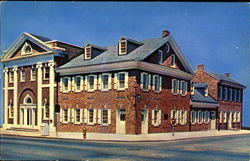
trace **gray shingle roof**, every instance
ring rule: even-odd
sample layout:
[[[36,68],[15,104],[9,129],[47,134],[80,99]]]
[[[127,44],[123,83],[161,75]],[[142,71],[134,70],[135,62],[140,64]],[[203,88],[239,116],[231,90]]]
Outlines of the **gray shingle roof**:
[[[102,53],[94,58],[89,60],[83,60],[83,55],[80,55],[74,59],[64,65],[58,68],[65,68],[81,66],[94,65],[108,63],[123,61],[134,60],[140,60],[145,57],[146,57],[156,50],[157,49],[166,43],[169,39],[168,37],[164,38],[158,38],[145,40],[139,41],[143,44],[134,50],[129,53],[125,55],[118,55],[118,51],[117,46],[115,46],[105,47],[108,49]]]
[[[205,83],[195,83],[194,86],[196,88],[204,88],[208,85]]]
[[[195,102],[199,102],[212,103],[217,103],[215,99],[214,99],[210,96],[206,97],[200,93],[197,89],[195,89],[195,93],[194,96],[191,97],[191,100]]]
[[[210,75],[217,79],[221,81],[225,81],[235,83],[243,86],[245,85],[243,85],[231,78],[226,76],[223,74],[221,74],[209,71],[204,71],[206,72]]]
[[[29,33],[31,35],[44,42],[51,41],[51,39],[41,36]]]

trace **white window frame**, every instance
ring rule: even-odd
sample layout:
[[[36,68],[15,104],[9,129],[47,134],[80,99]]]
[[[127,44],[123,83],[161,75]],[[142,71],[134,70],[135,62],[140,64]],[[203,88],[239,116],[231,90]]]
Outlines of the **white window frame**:
[[[13,83],[14,81],[14,71],[12,70],[10,70],[9,75],[9,83]]]
[[[176,55],[175,54],[171,54],[171,67],[176,67]]]
[[[207,125],[209,123],[210,119],[209,120],[210,112],[209,111],[205,111],[204,114],[204,121]]]
[[[198,111],[198,123],[201,124],[203,123],[203,112],[202,111]]]
[[[79,124],[83,121],[81,121],[82,117],[82,113],[81,115],[82,112],[80,108],[74,108],[74,122],[75,124]],[[77,112],[79,109],[79,118],[80,118],[78,122],[77,119]]]
[[[62,82],[63,80],[62,85],[63,85],[62,88],[63,86],[62,90],[63,88],[63,93],[68,93],[70,90],[70,80],[71,82],[70,77],[63,77]],[[68,88],[66,91],[65,86],[66,88],[65,83],[65,79],[69,80],[68,81]]]
[[[128,88],[128,72],[118,72],[117,75],[117,89],[120,90],[124,90]],[[124,74],[124,87],[122,87],[124,88],[120,87],[120,85],[119,75],[123,74]]]
[[[24,69],[21,69],[20,72],[20,82],[25,82],[25,78],[26,78],[25,74],[26,74]]]
[[[74,90],[76,92],[81,92],[81,88],[82,84],[81,81],[82,77],[80,76],[75,76],[74,83],[74,87],[75,85]],[[77,89],[77,79],[80,79],[80,82],[79,89]]]
[[[35,81],[36,80],[36,68],[31,68],[30,73],[30,81]],[[34,76],[35,78],[33,78],[33,73],[35,73]],[[33,72],[33,70],[34,70],[34,71]]]
[[[190,83],[190,94],[193,96],[195,94],[195,90],[194,83],[192,80]]]
[[[46,120],[50,119],[49,118],[49,117],[50,116],[46,117],[46,108],[47,106],[49,110],[49,114],[50,114],[50,110],[49,105],[46,101],[43,106],[43,117],[44,115],[43,119]]]
[[[153,84],[152,88],[154,91],[155,92],[160,92],[161,90],[161,83],[162,85],[161,80],[160,78],[162,78],[158,75],[153,75],[153,80],[152,84]],[[156,86],[158,83],[158,90],[156,90]],[[158,82],[156,82],[156,78],[158,78]]]
[[[175,119],[175,124],[173,125],[177,125],[178,121],[178,114],[177,110],[173,109],[175,110],[171,110],[171,119]]]
[[[158,64],[162,64],[163,62],[163,51],[162,50],[158,50],[159,56],[160,56]]]
[[[151,86],[151,75],[149,73],[143,72],[141,74],[141,89],[144,91],[148,91],[149,89],[150,84]],[[146,82],[144,82],[144,75],[148,76],[147,77]],[[146,86],[145,90],[144,87],[144,86]]]
[[[69,118],[71,117],[68,115],[70,115],[69,111],[71,111],[67,108],[63,108],[63,123],[67,123],[71,120]],[[67,120],[65,120],[65,110],[67,110]]]
[[[193,109],[190,113],[190,116],[191,120],[190,118],[191,124],[195,124],[196,119],[195,116],[196,118],[195,111]]]
[[[26,42],[25,43],[22,48],[21,53],[21,55],[29,55],[33,53],[33,49],[32,49],[31,45]],[[31,51],[29,52],[25,52],[25,50],[28,46],[29,47]]]
[[[93,74],[91,74],[87,76],[87,92],[93,92],[97,89],[96,85],[97,87],[97,75]],[[93,88],[90,89],[90,81],[89,81],[91,76],[92,78],[93,76]]]
[[[87,124],[90,125],[94,125],[95,123],[96,116],[95,115],[96,110],[92,108],[88,108],[87,111]],[[90,110],[93,110],[93,120],[91,123],[90,120]]]
[[[119,55],[123,55],[127,54],[127,48],[128,44],[127,40],[123,39],[124,40],[119,40]],[[122,52],[121,43],[125,43],[125,52]]]
[[[241,118],[241,112],[237,112],[237,122],[240,122]]]
[[[103,108],[105,109],[101,109],[101,124],[104,125],[108,125],[109,123],[109,109]],[[106,112],[107,110],[107,123],[105,123],[103,122],[104,118],[103,120],[104,116],[103,114],[105,110]]]
[[[99,82],[101,85],[101,90],[104,91],[108,91],[109,89],[109,87],[111,84],[110,74],[108,73],[102,73],[101,76],[101,82]],[[104,88],[104,77],[107,76],[108,80],[107,88]]]
[[[172,88],[171,91],[173,95],[178,95],[179,91],[179,80],[175,79],[172,79],[172,83],[171,81],[172,85],[171,84]],[[176,93],[175,91],[176,88]],[[176,82],[176,83],[175,84],[175,82]]]
[[[46,75],[46,70],[47,68],[49,72],[48,72],[50,76],[50,67],[48,66],[44,66],[43,71],[43,80],[49,80],[51,78],[47,78],[45,77]]]
[[[186,96],[187,94],[187,82],[183,80],[181,81],[180,82],[180,87],[181,91],[180,89],[180,93],[182,96]]]
[[[86,46],[84,50],[85,50],[84,53],[85,51],[84,55],[84,59],[87,60],[91,59],[92,55],[92,48],[89,44],[89,46]],[[87,50],[88,48],[90,51],[89,55],[88,57]]]
[[[14,108],[13,103],[10,103],[8,107],[9,116],[8,114],[9,117],[7,118],[14,118]],[[13,110],[13,111],[12,112],[12,110]]]
[[[161,123],[161,110],[157,109],[153,109],[155,110],[152,110],[152,125],[155,126],[159,126]],[[155,115],[155,111],[156,113],[158,115]]]
[[[221,86],[219,86],[219,90],[218,95],[219,95],[218,98],[219,100],[223,100],[223,87]]]
[[[180,123],[181,125],[185,125],[185,112],[186,111],[182,110],[179,112],[180,116]]]
[[[208,97],[208,92],[209,94],[208,90],[208,86],[206,84],[205,91],[205,97]]]

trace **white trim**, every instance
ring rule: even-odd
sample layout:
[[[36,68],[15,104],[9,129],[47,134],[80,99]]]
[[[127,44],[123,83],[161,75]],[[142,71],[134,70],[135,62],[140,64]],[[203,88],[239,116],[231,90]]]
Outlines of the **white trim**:
[[[70,82],[69,84],[70,80],[70,77],[63,77],[62,80],[62,93],[68,93],[70,90],[69,91],[70,87]],[[68,86],[66,91],[65,87],[65,79],[69,80],[68,81]]]
[[[190,121],[192,125],[194,125],[196,121],[195,116],[196,118],[195,112],[196,111],[192,110],[190,112]]]
[[[48,66],[44,66],[43,69],[43,80],[49,80],[51,78],[45,78],[46,72],[46,68],[48,68],[49,74],[50,76],[50,67]]]
[[[101,76],[101,82],[99,82],[99,83],[101,87],[101,91],[109,91],[107,90],[111,89],[111,81],[112,75],[109,73],[102,73]],[[108,80],[107,88],[104,88],[104,83],[103,85],[104,81],[104,76],[107,76]]]
[[[119,52],[118,54],[121,55],[126,55],[127,54],[127,50],[128,44],[126,39],[123,39],[119,40],[118,44],[119,42],[119,50],[118,48]],[[122,52],[121,45],[121,43],[125,43],[125,52]]]
[[[82,84],[81,80],[82,82],[82,76],[75,76],[74,79],[74,91],[77,92],[81,92],[82,90],[81,91],[82,87],[81,89]],[[77,80],[79,77],[80,81],[79,89],[77,89]],[[72,86],[73,86],[73,85],[72,84]]]
[[[81,119],[82,115],[81,114],[81,109],[79,108],[74,108],[74,124],[80,124],[81,123]],[[77,120],[77,110],[79,110],[79,117],[80,117],[78,122]]]
[[[171,54],[171,66],[172,68],[176,68],[176,55],[175,54]],[[173,65],[172,63],[173,61]],[[173,60],[172,61],[172,59],[173,59]]]
[[[21,53],[21,55],[30,55],[34,52],[32,52],[33,50],[30,44],[26,42],[25,43],[22,48]],[[30,47],[28,48],[30,48],[30,52],[26,53],[26,50],[25,52],[26,48]]]
[[[34,68],[32,67],[30,71],[30,81],[35,81],[36,80],[36,68]],[[33,74],[33,70],[35,70],[34,73],[35,71],[35,79],[33,79],[33,75],[31,74]]]
[[[97,77],[96,79],[97,76],[93,74],[89,74],[91,75],[87,75],[87,92],[94,92],[95,91],[97,87],[96,88],[97,84],[97,79],[96,81]],[[93,77],[93,87],[94,88],[90,89],[90,80],[89,82],[90,77]]]
[[[84,59],[87,60],[91,59],[92,57],[92,49],[91,45],[86,45],[84,49]],[[88,58],[87,56],[87,49],[91,50],[90,51]]]
[[[128,72],[118,72],[116,78],[117,90],[124,90],[128,88],[128,82],[129,84],[128,79],[129,79]],[[122,75],[120,74],[124,74],[124,86],[122,89],[120,86],[119,75]]]

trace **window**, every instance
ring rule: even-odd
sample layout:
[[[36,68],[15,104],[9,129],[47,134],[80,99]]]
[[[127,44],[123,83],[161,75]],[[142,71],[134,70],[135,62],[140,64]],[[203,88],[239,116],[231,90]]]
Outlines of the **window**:
[[[185,124],[185,111],[181,110],[183,111],[180,111],[180,122],[182,125]]]
[[[171,66],[174,67],[176,66],[176,60],[174,59],[176,59],[174,54],[171,54]]]
[[[159,57],[159,62],[157,63],[162,64],[163,62],[163,51],[161,50],[158,51]]]
[[[229,88],[229,100],[232,101],[232,95],[233,91],[232,93],[232,88]]]
[[[25,55],[30,54],[32,53],[32,49],[30,45],[26,42],[25,43],[22,48],[21,55]]]
[[[108,110],[107,109],[103,109],[102,112],[102,124],[108,124]]]
[[[49,79],[50,70],[48,66],[44,67],[44,79]]]
[[[81,109],[75,109],[75,121],[76,123],[80,123],[81,119],[81,114],[79,113],[81,113],[80,110]]]
[[[10,71],[9,76],[9,83],[13,83],[14,81],[14,72],[12,71]]]
[[[126,121],[126,110],[124,109],[120,109],[120,116],[119,114],[120,118],[120,121]]]
[[[94,82],[95,76],[94,75],[90,75],[89,77],[88,75],[88,88],[89,86],[88,90],[94,90]]]
[[[187,85],[186,81],[181,81],[181,87],[180,85],[181,89],[181,93],[182,95],[186,95],[187,91]]]
[[[20,75],[21,79],[20,77],[21,82],[25,82],[25,71],[26,70],[22,69],[20,74],[21,76]]]
[[[205,120],[204,118],[206,124],[207,123],[209,122],[209,114],[210,114],[207,110],[204,114],[205,116]]]
[[[190,91],[191,95],[194,95],[195,94],[194,90],[195,92],[194,88],[195,90],[194,86],[194,82],[192,81],[191,80],[190,87]]]
[[[36,79],[36,68],[32,68],[31,71],[31,73],[30,80],[33,81]]]
[[[63,122],[68,122],[69,121],[68,118],[68,109],[64,109],[63,112]]]
[[[74,90],[79,91],[81,90],[81,77],[75,77],[75,87],[76,89]]]
[[[14,108],[12,103],[9,104],[9,110],[8,108],[9,112],[9,118],[13,118],[14,116]]]
[[[198,122],[201,124],[203,120],[203,113],[204,112],[200,111],[198,113]]]
[[[153,83],[154,91],[157,91],[155,92],[160,91],[160,77],[158,75],[154,75],[153,78]]]
[[[178,94],[179,82],[178,80],[174,79],[172,79],[172,93],[174,94]]]
[[[64,77],[63,80],[63,90],[64,92],[68,92],[69,90],[69,77]]]
[[[94,122],[94,109],[88,109],[88,123],[93,124]]]
[[[224,113],[223,122],[226,123],[227,121],[227,112],[225,110]]]
[[[233,91],[234,95],[233,100],[235,103],[237,100],[237,89],[234,89],[234,93]]]
[[[103,74],[102,77],[102,88],[103,90],[107,90],[109,87],[109,74]],[[110,83],[111,83],[111,82],[110,81]]]
[[[152,76],[147,73],[143,73],[145,72],[141,73],[141,88],[144,90],[149,90],[150,81],[151,77]]]
[[[241,102],[241,90],[238,90],[238,94],[237,101],[240,102]]]
[[[208,86],[206,84],[205,91],[205,97],[208,97]]]
[[[122,55],[127,53],[127,41],[125,40],[120,40],[119,43],[119,55]]]
[[[44,105],[44,118],[47,119],[49,118],[49,105],[50,104],[46,103]]]
[[[118,73],[118,89],[124,89],[125,87],[125,73]]]
[[[222,96],[223,92],[223,87],[221,86],[219,86],[218,96],[221,101],[223,97],[222,98],[223,94]]]
[[[192,110],[191,113],[191,123],[194,124],[195,122],[195,111]]]
[[[226,87],[224,87],[223,98],[223,100],[227,100],[228,98],[228,88]]]
[[[159,126],[161,123],[161,110],[155,109],[156,110],[152,110],[152,125],[155,126]]]
[[[236,122],[236,112],[233,112],[232,116],[233,118],[233,122]]]
[[[86,46],[85,49],[85,59],[91,59],[91,49],[92,51],[91,46]]]
[[[157,122],[158,118],[157,120],[158,116],[157,118],[158,114],[158,110],[154,110],[154,124],[157,124],[158,120]]]

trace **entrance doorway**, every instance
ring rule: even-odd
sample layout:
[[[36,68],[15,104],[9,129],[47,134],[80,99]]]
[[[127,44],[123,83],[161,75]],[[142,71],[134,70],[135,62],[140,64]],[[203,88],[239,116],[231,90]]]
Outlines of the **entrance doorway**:
[[[148,110],[147,109],[143,109],[142,111],[141,109],[141,134],[148,134]]]
[[[125,131],[126,127],[125,129],[126,123],[126,110],[124,109],[119,109],[117,110],[116,129],[116,133],[119,134],[124,134],[127,132]]]

